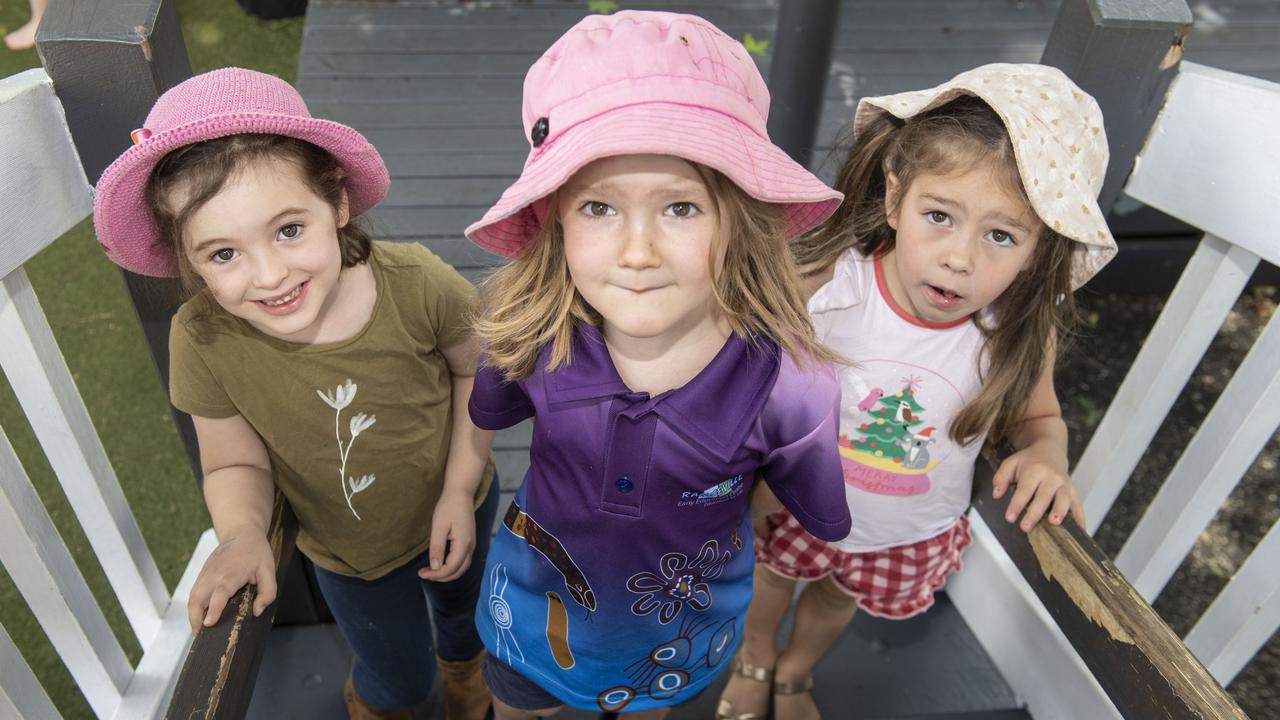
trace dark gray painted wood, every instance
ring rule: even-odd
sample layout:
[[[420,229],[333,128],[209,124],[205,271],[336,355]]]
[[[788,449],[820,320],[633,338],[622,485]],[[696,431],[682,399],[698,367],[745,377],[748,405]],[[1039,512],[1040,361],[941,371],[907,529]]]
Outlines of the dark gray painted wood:
[[[455,150],[448,152],[423,151],[413,148],[389,148],[380,150],[395,181],[402,177],[436,177],[445,178],[491,176],[519,171],[523,164],[527,151],[501,153],[478,149]]]
[[[80,2],[52,2],[41,22],[37,46],[45,69],[53,79],[88,177],[95,184],[103,169],[131,144],[129,132],[139,127],[159,94],[192,75],[173,1],[157,0],[122,4],[108,0],[84,0]]]
[[[490,199],[481,198],[473,205],[455,205],[429,208],[379,207],[373,213],[369,225],[378,237],[386,239],[397,239],[424,235],[433,236],[441,235],[462,237],[461,229],[471,222],[479,218],[497,196]]]
[[[775,29],[773,56],[768,75],[771,100],[768,122],[768,134],[778,146],[800,165],[808,166],[812,155],[823,106],[822,98],[825,89],[838,22],[840,3],[836,0],[785,0],[780,7]]]
[[[443,206],[461,204],[485,203],[496,199],[502,191],[515,179],[516,175],[495,175],[482,177],[440,178],[425,177],[398,179],[379,208],[390,207]]]
[[[1026,720],[1030,717],[1003,683],[995,669],[984,656],[972,653],[977,644],[945,594],[938,594],[936,606],[923,616],[900,622],[881,620],[860,613],[842,634],[816,672],[814,697],[827,717],[850,720]],[[321,720],[342,720],[347,717],[340,694],[351,662],[350,650],[334,625],[274,629],[258,677],[260,691],[255,693],[246,717],[253,720],[293,717]],[[706,720],[714,715],[715,704],[727,678],[722,676],[690,704],[677,708],[668,716],[673,720]],[[555,717],[564,720],[594,720],[598,715],[568,708]]]
[[[440,28],[466,27],[486,23],[507,28],[523,27],[533,30],[555,27],[562,32],[583,17],[587,9],[586,2],[546,4],[511,3],[481,7],[441,8],[419,3],[399,2],[382,7],[344,3],[326,3],[314,4],[307,14],[307,30],[321,30],[335,27],[378,27],[398,25],[417,25]],[[777,13],[770,3],[744,3],[739,4],[721,3],[670,3],[666,8],[701,15],[719,26],[749,25],[756,23],[771,26]],[[644,2],[644,9],[664,9],[662,3]]]
[[[1120,193],[1137,153],[1153,122],[1182,55],[1182,42],[1192,23],[1192,14],[1183,0],[1158,0],[1139,4],[1117,0],[1064,0],[1041,59],[1043,63],[1060,68],[1084,90],[1094,96],[1103,112],[1111,159],[1099,203],[1106,213]]]
[[[108,0],[51,3],[42,19],[36,43],[44,67],[54,84],[88,180],[94,184],[108,165],[131,144],[130,131],[140,127],[158,95],[192,74],[173,1],[153,0],[122,5]],[[121,270],[162,384],[167,390],[169,374],[168,332],[170,319],[179,305],[177,282],[145,277]],[[171,406],[171,413],[196,479],[202,478],[194,429],[189,417]]]
[[[364,134],[376,147],[413,147],[421,151],[446,151],[468,145],[488,148],[495,151],[509,151],[516,154],[527,152],[528,144],[520,127],[411,126],[407,127],[369,127]]]

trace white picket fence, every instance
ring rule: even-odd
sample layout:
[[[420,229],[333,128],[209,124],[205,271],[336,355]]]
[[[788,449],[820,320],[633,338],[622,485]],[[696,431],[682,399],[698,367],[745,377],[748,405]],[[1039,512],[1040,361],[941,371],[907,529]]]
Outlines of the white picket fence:
[[[1205,234],[1073,473],[1093,532],[1110,509],[1260,260],[1280,265],[1280,230],[1273,218],[1280,203],[1280,85],[1184,61],[1125,187],[1128,195],[1202,230]],[[1154,600],[1280,424],[1280,316],[1273,317],[1196,433],[1114,562],[1147,601]],[[976,535],[963,572],[948,585],[949,594],[999,668],[1038,720],[1118,717],[1117,712],[975,512],[971,514]],[[1268,534],[1184,640],[1187,646],[1225,687],[1280,627],[1280,522]]]
[[[144,653],[136,668],[130,663],[31,484],[8,439],[0,429],[0,560],[98,718],[148,718],[160,716],[191,641],[185,606],[191,584],[215,542],[211,529],[200,536],[187,569],[172,594],[166,589],[88,415],[23,268],[23,264],[92,211],[91,190],[74,149],[61,106],[44,71],[34,69],[0,80],[0,216],[5,219],[0,239],[0,363]],[[0,627],[0,717],[51,718],[59,715],[5,631]]]

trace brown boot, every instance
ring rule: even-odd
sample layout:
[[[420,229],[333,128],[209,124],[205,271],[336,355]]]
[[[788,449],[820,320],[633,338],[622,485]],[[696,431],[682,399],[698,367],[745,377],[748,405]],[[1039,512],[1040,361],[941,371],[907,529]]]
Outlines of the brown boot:
[[[350,720],[422,720],[430,717],[430,698],[417,706],[410,708],[399,708],[389,709],[372,706],[359,696],[354,686],[353,676],[349,673],[344,688],[344,700]]]
[[[446,720],[484,720],[491,703],[491,695],[482,677],[481,668],[485,652],[484,649],[471,660],[452,662],[437,658],[437,663],[442,675],[444,714]]]

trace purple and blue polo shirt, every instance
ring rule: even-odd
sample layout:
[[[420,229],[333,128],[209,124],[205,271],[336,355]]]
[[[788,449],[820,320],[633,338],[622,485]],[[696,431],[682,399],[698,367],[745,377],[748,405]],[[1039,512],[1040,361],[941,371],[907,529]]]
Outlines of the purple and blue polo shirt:
[[[827,364],[800,368],[770,340],[748,343],[732,335],[712,361],[688,384],[655,396],[630,391],[617,373],[598,328],[584,325],[576,330],[571,363],[547,373],[548,348],[530,376],[511,383],[487,365],[478,371],[468,409],[480,428],[501,429],[535,416],[528,472],[490,549],[476,616],[479,634],[492,654],[570,705],[586,709],[641,711],[689,700],[719,674],[738,645],[752,588],[753,536],[746,505],[757,470],[807,531],[824,540],[842,540],[851,528],[836,440],[840,386]]]

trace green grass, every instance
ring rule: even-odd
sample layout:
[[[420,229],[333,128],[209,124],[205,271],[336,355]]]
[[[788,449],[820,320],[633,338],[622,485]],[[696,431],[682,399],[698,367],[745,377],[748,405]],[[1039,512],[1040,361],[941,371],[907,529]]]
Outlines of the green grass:
[[[210,524],[168,412],[167,402],[120,273],[101,253],[87,219],[25,265],[26,269],[145,538],[170,590],[180,575],[198,536]],[[302,18],[267,22],[245,15],[233,0],[179,0],[177,7],[194,73],[230,65],[254,68],[293,81],[296,75],[302,28]],[[73,514],[8,385],[0,381],[0,426],[22,459],[27,472],[131,660],[137,662],[140,651]],[[7,575],[0,569],[0,620],[64,716],[89,719],[93,714]],[[0,78],[40,64],[35,50],[16,53],[0,47]],[[26,22],[28,7],[20,1],[0,4],[0,35]]]

